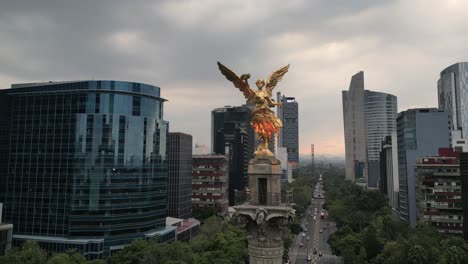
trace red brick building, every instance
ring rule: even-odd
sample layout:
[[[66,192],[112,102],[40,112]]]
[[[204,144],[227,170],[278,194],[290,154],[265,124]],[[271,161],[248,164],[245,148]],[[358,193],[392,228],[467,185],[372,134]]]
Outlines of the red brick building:
[[[439,151],[439,156],[421,157],[417,159],[415,168],[417,199],[418,221],[427,221],[440,232],[458,235],[463,235],[463,213],[461,187],[460,164],[459,153],[454,152],[448,148],[441,148]]]
[[[223,214],[227,213],[229,202],[229,164],[225,155],[194,155],[192,159],[192,207],[214,207],[218,213]]]

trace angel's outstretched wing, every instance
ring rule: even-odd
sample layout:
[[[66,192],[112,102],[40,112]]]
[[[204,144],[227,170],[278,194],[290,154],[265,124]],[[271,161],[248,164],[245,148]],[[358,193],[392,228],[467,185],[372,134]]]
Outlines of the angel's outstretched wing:
[[[290,65],[289,64],[272,73],[266,83],[266,89],[269,93],[271,97],[271,95],[273,90],[277,84],[282,78],[288,70]]]
[[[246,99],[253,102],[254,98],[255,92],[250,88],[246,80],[245,81],[238,76],[232,71],[228,68],[219,62],[217,62],[218,66],[218,67],[221,72],[227,79],[233,83],[235,87],[236,87],[241,91],[242,91]]]

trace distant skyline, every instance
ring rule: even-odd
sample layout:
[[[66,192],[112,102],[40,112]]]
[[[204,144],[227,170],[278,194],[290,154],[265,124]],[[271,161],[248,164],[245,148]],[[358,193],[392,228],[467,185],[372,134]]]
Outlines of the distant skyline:
[[[216,0],[156,1],[145,0],[70,1],[66,4],[52,0],[36,1],[3,1],[0,5],[0,61],[0,88],[8,88],[12,83],[67,80],[106,79],[142,82],[161,87],[161,96],[169,100],[165,105],[164,118],[170,122],[170,130],[193,134],[193,142],[210,147],[211,109],[228,105],[242,105],[245,99],[218,71],[215,61],[220,61],[239,74],[250,72],[253,81],[259,78],[266,79],[271,72],[286,64],[291,64],[290,70],[275,90],[296,98],[299,104],[300,155],[310,154],[310,144],[315,144],[315,155],[344,156],[344,144],[341,91],[348,89],[351,76],[360,71],[365,71],[365,89],[393,94],[398,97],[398,111],[416,107],[437,107],[437,83],[440,71],[452,64],[468,60],[466,49],[468,38],[466,33],[468,2],[455,0],[441,1],[432,0],[398,1],[368,0],[357,1],[259,0],[220,1]]]

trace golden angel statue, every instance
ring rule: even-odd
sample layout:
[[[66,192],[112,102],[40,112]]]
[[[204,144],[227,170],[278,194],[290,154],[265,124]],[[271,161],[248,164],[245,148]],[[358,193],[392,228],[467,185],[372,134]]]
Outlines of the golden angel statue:
[[[289,69],[289,64],[272,73],[266,83],[261,79],[257,79],[256,84],[258,90],[251,89],[248,83],[248,79],[250,78],[250,74],[243,74],[239,77],[231,70],[219,62],[217,62],[219,69],[223,75],[237,87],[241,91],[249,102],[255,104],[255,108],[252,114],[252,120],[251,124],[261,141],[261,143],[253,155],[258,156],[274,156],[272,152],[269,149],[269,143],[273,134],[278,134],[280,129],[282,128],[282,123],[281,121],[270,108],[276,106],[282,107],[282,103],[276,103],[272,98],[272,92],[275,87]]]

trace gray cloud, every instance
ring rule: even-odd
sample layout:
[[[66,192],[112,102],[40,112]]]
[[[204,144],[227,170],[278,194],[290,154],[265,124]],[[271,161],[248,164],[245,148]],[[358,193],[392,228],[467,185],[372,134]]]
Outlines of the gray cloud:
[[[165,118],[170,121],[172,130],[191,133],[197,143],[209,144],[210,111],[216,107],[242,104],[243,96],[219,74],[215,63],[218,59],[239,73],[250,72],[254,78],[261,77],[266,78],[270,72],[287,63],[291,63],[291,69],[277,88],[285,94],[296,97],[300,104],[300,131],[301,153],[308,153],[310,143],[316,143],[316,153],[343,154],[341,90],[347,89],[351,75],[360,70],[366,71],[366,88],[398,95],[400,111],[409,107],[436,105],[436,82],[440,71],[449,64],[466,60],[466,30],[468,5],[459,1],[377,1],[373,0],[351,1],[266,0],[254,1],[247,0],[229,1],[208,0],[162,1],[122,1],[21,1],[17,0],[0,2],[0,87],[8,87],[13,82],[80,79],[112,79],[144,82],[161,86],[163,96],[169,100],[165,107]]]

